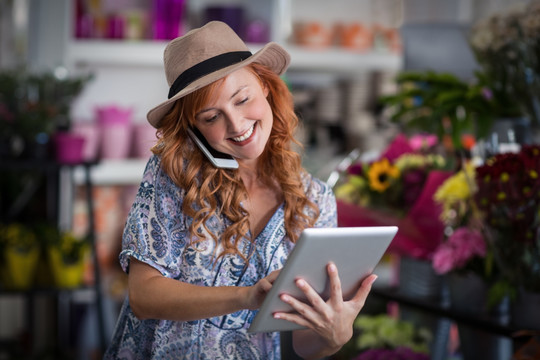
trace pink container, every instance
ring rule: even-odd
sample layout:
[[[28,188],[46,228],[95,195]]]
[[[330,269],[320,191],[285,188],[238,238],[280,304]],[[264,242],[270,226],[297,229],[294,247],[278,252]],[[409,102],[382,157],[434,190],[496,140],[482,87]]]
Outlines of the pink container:
[[[133,151],[133,155],[138,158],[144,158],[148,159],[152,153],[150,150],[156,143],[157,139],[156,134],[156,129],[148,124],[138,124],[133,126],[134,134]]]
[[[64,132],[59,132],[54,135],[54,139],[56,155],[57,162],[68,164],[75,164],[83,162],[83,149],[85,140],[83,136],[72,133]]]
[[[130,124],[132,116],[133,110],[132,108],[124,108],[119,106],[113,105],[97,107],[96,106],[95,111],[98,123],[101,126],[105,126],[115,124]]]
[[[97,159],[101,142],[100,141],[100,129],[97,124],[93,123],[74,123],[71,131],[75,134],[83,136],[85,140],[84,144],[83,153],[83,159],[89,162],[93,161]]]
[[[106,159],[123,159],[128,157],[131,149],[132,133],[132,127],[131,122],[132,112],[132,108],[123,108],[116,106],[96,107],[96,114],[101,136],[101,158]]]

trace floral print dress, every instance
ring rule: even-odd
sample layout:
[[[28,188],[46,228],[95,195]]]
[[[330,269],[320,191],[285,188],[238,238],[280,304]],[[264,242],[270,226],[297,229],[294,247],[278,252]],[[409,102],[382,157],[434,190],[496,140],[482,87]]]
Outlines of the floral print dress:
[[[248,265],[237,255],[228,255],[215,262],[216,250],[212,241],[190,244],[189,226],[192,220],[180,211],[185,193],[161,169],[160,157],[152,156],[147,164],[138,193],[128,216],[123,236],[120,265],[128,273],[130,257],[146,263],[160,271],[164,276],[192,284],[203,286],[250,286],[273,271],[281,268],[294,245],[285,234],[283,204],[278,208],[264,229],[256,238],[253,244],[246,240],[238,247],[246,255],[251,254]],[[243,310],[231,314],[196,321],[140,320],[134,316],[127,297],[122,306],[111,344],[105,355],[104,359],[244,359],[280,359],[280,333],[248,333],[247,330],[257,311]],[[315,227],[337,227],[335,198],[330,188],[324,183],[306,174],[303,179],[307,196],[318,205],[321,212]],[[229,224],[227,219],[217,214],[207,222],[208,228],[218,233]]]

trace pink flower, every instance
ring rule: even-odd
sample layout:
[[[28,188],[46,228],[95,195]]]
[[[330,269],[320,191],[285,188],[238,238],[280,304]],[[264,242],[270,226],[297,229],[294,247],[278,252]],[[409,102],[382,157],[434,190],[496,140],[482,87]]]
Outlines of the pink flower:
[[[401,155],[413,152],[413,148],[410,145],[409,141],[405,135],[399,133],[394,139],[380,157],[380,159],[387,158],[391,162],[400,157]]]
[[[432,262],[434,270],[439,274],[443,274],[447,273],[452,270],[455,266],[453,249],[445,243],[442,243],[438,248],[434,254]]]
[[[428,135],[424,135],[418,134],[420,135],[416,135],[412,136],[409,140],[409,144],[414,151],[418,151],[424,149],[430,148],[437,144],[437,136],[432,134]]]
[[[457,228],[447,241],[439,246],[433,256],[432,264],[435,271],[439,274],[444,274],[450,271],[464,267],[467,263],[469,261],[475,257],[484,257],[486,254],[486,244],[480,232],[466,227]]]
[[[464,255],[461,259],[468,260],[474,256],[484,257],[486,254],[486,244],[483,237],[479,231],[466,227],[461,227],[454,231],[454,233],[449,237],[448,241],[456,247]]]

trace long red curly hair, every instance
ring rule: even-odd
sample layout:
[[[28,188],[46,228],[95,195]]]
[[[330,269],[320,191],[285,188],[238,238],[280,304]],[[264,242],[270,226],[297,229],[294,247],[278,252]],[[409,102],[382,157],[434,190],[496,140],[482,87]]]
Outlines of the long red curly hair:
[[[241,202],[247,198],[247,191],[236,170],[216,168],[205,158],[201,151],[195,150],[193,142],[188,138],[187,127],[195,124],[195,116],[208,102],[214,91],[218,89],[223,81],[221,79],[178,100],[168,114],[164,116],[158,125],[158,144],[151,150],[156,154],[161,156],[163,169],[177,185],[186,191],[181,211],[193,218],[189,231],[199,242],[206,239],[197,229],[203,226],[212,237],[216,245],[221,244],[223,249],[218,258],[226,254],[237,254],[246,260],[246,255],[239,252],[237,240],[246,238],[249,232],[249,213],[241,206]],[[293,137],[299,122],[295,113],[292,96],[285,82],[276,74],[263,65],[254,63],[246,66],[269,91],[267,99],[273,112],[273,127],[267,144],[258,162],[258,176],[269,186],[278,186],[283,195],[285,215],[284,223],[286,232],[291,241],[295,242],[304,228],[312,227],[319,215],[318,207],[307,198],[301,178],[305,171],[302,167],[300,154],[292,149],[293,143],[301,149],[301,144]],[[231,221],[231,225],[226,227],[222,234],[214,234],[206,225],[208,219],[216,214],[218,211]],[[287,169],[287,171],[276,171],[276,169]]]

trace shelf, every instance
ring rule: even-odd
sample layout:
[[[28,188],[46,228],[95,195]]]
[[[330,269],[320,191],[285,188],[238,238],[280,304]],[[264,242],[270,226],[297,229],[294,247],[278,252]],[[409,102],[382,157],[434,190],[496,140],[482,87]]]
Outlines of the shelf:
[[[70,63],[79,66],[97,65],[120,66],[138,66],[163,67],[163,52],[167,43],[163,41],[125,41],[103,40],[77,40],[70,43],[67,53],[67,58]],[[301,70],[361,71],[370,70],[399,70],[402,66],[402,57],[398,54],[376,51],[362,53],[334,47],[319,49],[313,49],[291,45],[285,45],[286,50],[291,54],[291,62],[290,69]],[[254,53],[261,48],[261,44],[247,44]]]
[[[438,317],[449,319],[462,324],[490,333],[508,337],[512,337],[518,331],[510,324],[506,324],[487,317],[475,316],[468,314],[464,314],[457,311],[453,310],[448,306],[444,306],[433,301],[421,300],[402,294],[398,288],[382,287],[374,286],[371,291],[371,295],[387,301],[395,301],[404,306],[411,307]]]
[[[90,174],[91,169],[97,163],[65,164],[50,159],[3,159],[0,163],[0,171],[5,172],[14,172],[30,170],[43,172],[45,176],[46,188],[46,198],[44,203],[47,212],[43,215],[31,213],[31,221],[37,224],[44,220],[58,225],[61,231],[63,223],[70,223],[62,216],[63,200],[70,198],[71,178],[68,185],[64,181],[64,169],[79,171],[79,177],[86,186],[86,201],[88,217],[88,227],[87,231],[90,244],[94,281],[93,285],[70,289],[58,288],[53,286],[47,287],[38,286],[20,290],[0,287],[0,296],[21,296],[26,303],[26,318],[23,330],[29,334],[30,342],[23,343],[14,338],[13,345],[13,351],[20,351],[18,347],[24,347],[30,356],[34,351],[41,351],[38,344],[31,339],[35,329],[34,322],[35,318],[34,303],[34,297],[43,295],[55,298],[59,310],[56,321],[56,338],[60,347],[66,346],[66,334],[72,331],[67,303],[73,301],[95,305],[97,313],[97,324],[99,347],[99,351],[105,351],[107,343],[103,310],[101,272],[96,245],[94,210],[92,194],[93,187]],[[33,187],[29,189],[24,188],[24,195],[31,199],[38,187]],[[27,200],[20,202],[20,195],[14,194],[19,197],[13,202],[18,206],[25,208],[28,204]],[[11,217],[10,221],[19,221],[17,210]],[[49,318],[43,321],[51,321]],[[68,195],[63,198],[64,193]]]
[[[286,48],[291,56],[291,68],[303,70],[325,70],[343,72],[376,70],[385,71],[397,71],[402,68],[402,59],[401,55],[381,51],[359,52],[335,47],[320,49],[314,49],[297,46],[287,46]]]
[[[0,295],[5,296],[52,296],[62,294],[68,294],[74,298],[76,302],[92,303],[95,299],[96,293],[95,288],[88,286],[82,286],[75,288],[58,288],[54,287],[40,288],[33,287],[28,289],[18,289],[0,288]]]
[[[48,159],[3,159],[0,163],[0,170],[5,171],[20,171],[25,170],[48,171],[46,170],[56,171],[63,167],[72,167],[77,166],[81,167],[81,171],[84,171],[84,166],[88,166],[93,165],[88,163],[80,164],[66,164],[60,163],[54,160]]]
[[[124,66],[144,66],[163,67],[163,53],[167,43],[163,41],[136,41],[92,40],[78,40],[71,42],[67,48],[67,58],[69,62],[78,66],[97,65]]]
[[[90,169],[90,176],[93,186],[106,185],[138,185],[140,182],[148,159],[120,159],[118,160],[103,160],[101,161]],[[83,166],[76,166],[74,173],[74,180],[75,184],[80,185],[85,183],[85,174]]]

